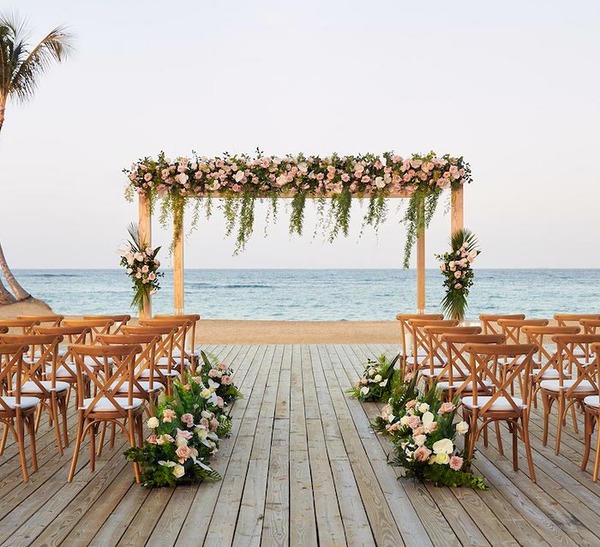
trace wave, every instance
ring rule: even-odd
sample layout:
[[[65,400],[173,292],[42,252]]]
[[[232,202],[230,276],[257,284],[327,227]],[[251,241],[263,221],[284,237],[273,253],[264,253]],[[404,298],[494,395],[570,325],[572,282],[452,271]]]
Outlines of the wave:
[[[249,283],[245,284],[241,283],[227,284],[194,283],[189,283],[185,285],[191,288],[202,289],[245,289],[249,288],[264,289],[272,289],[275,287],[273,285],[263,284],[255,284]]]

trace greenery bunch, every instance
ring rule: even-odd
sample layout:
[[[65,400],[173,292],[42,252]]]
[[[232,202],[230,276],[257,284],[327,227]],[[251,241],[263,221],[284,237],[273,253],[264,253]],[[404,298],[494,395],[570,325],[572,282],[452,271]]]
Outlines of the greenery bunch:
[[[352,398],[356,398],[363,402],[387,402],[392,392],[394,385],[398,380],[400,371],[394,367],[398,361],[400,356],[396,355],[392,360],[388,360],[384,353],[375,360],[368,359],[362,377],[345,393],[350,393]]]

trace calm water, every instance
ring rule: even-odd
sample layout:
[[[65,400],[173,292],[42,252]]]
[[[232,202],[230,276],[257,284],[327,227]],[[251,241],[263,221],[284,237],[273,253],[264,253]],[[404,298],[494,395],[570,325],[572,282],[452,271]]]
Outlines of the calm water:
[[[398,312],[414,312],[416,305],[415,270],[374,270],[185,270],[185,308],[188,313],[199,313],[206,319],[290,320],[392,320]],[[476,270],[475,284],[471,290],[467,318],[475,318],[480,313],[524,313],[530,317],[549,317],[558,312],[577,312],[600,313],[600,270],[521,270]],[[131,299],[130,282],[123,270],[16,270],[15,274],[21,283],[32,295],[45,301],[58,313],[69,315],[128,312]],[[427,312],[440,311],[439,303],[443,296],[442,279],[438,270],[427,270]],[[153,312],[158,313],[172,313],[172,273],[166,270],[161,289],[153,300]]]

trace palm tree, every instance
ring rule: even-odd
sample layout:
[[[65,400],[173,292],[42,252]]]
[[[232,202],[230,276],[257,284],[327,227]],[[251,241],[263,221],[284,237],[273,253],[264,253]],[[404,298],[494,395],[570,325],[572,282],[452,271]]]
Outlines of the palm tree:
[[[55,61],[60,62],[67,58],[72,49],[72,36],[64,27],[60,26],[54,29],[33,48],[27,42],[28,36],[27,21],[18,19],[15,15],[0,14],[0,132],[3,126],[5,118],[5,110],[8,99],[13,98],[19,101],[24,101],[32,97],[37,86],[39,76]],[[0,279],[0,304],[13,303],[16,299],[22,300],[30,296],[15,279],[6,261],[0,244],[0,269],[14,294],[14,296],[6,289]]]

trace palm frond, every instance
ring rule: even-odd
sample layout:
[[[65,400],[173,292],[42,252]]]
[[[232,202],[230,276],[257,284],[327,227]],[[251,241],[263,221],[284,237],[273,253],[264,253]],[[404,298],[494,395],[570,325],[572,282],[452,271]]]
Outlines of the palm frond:
[[[475,250],[478,246],[478,242],[477,238],[474,233],[467,229],[460,229],[453,233],[451,237],[451,248],[456,251],[462,247],[464,247],[467,252],[471,252]]]
[[[135,246],[136,250],[140,250],[139,227],[136,223],[131,223],[127,228],[127,230],[131,238],[132,242]]]

